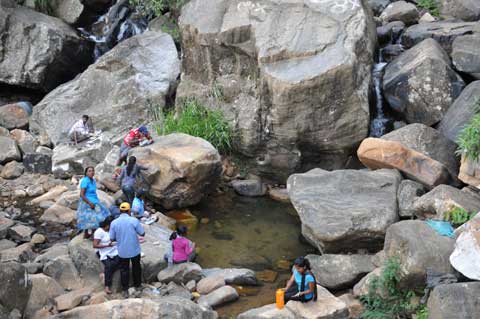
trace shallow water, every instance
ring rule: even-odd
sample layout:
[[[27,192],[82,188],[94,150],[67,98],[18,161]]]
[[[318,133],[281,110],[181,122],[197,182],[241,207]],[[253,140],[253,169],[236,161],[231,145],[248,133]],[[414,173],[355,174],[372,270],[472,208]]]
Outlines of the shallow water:
[[[196,262],[204,268],[217,267],[227,268],[234,267],[244,267],[260,271],[266,269],[278,271],[279,275],[274,283],[266,283],[253,292],[254,296],[243,296],[237,301],[216,309],[222,318],[231,318],[246,310],[274,302],[275,288],[284,286],[289,276],[288,263],[286,271],[276,266],[279,261],[293,261],[296,257],[315,252],[314,248],[301,240],[301,228],[299,219],[295,210],[291,205],[274,201],[267,197],[253,198],[237,196],[233,192],[209,197],[190,211],[199,219],[208,218],[208,223],[204,224],[199,222],[195,230],[187,236],[194,241],[200,249]]]

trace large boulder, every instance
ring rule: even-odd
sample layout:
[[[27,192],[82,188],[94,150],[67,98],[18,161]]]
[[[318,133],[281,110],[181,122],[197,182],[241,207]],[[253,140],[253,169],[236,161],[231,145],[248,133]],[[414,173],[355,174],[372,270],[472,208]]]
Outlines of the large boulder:
[[[365,5],[360,2],[349,2],[340,13],[329,1],[280,1],[194,0],[183,6],[179,22],[182,39],[184,75],[177,91],[177,99],[196,97],[217,108],[221,109],[234,128],[236,135],[235,147],[246,156],[256,159],[260,171],[282,179],[306,164],[319,163],[325,167],[343,167],[348,156],[352,150],[368,133],[369,115],[368,98],[375,41],[375,27]]]
[[[385,233],[388,227],[398,220],[398,210],[396,194],[401,177],[398,171],[385,169],[374,171],[340,170],[331,172],[319,169],[315,169],[303,174],[295,174],[289,177],[287,184],[290,198],[300,217],[302,224],[302,233],[307,240],[319,249],[323,253],[329,252],[333,253],[361,249],[379,250],[383,244]]]
[[[174,282],[177,284],[185,284],[191,280],[199,281],[203,277],[202,268],[198,264],[190,262],[186,262],[188,263],[175,264],[160,271],[157,276],[158,281],[164,283]]]
[[[467,86],[461,93],[460,95],[449,108],[442,120],[438,125],[438,129],[441,133],[452,141],[456,143],[460,132],[469,122],[475,114],[477,110],[475,105],[480,94],[480,81],[474,81]]]
[[[4,105],[0,107],[0,126],[10,130],[15,129],[27,129],[29,122],[29,109],[31,114],[31,104],[26,102],[19,102],[12,104]]]
[[[429,218],[439,220],[444,220],[445,214],[451,210],[452,208],[459,207],[469,212],[476,212],[480,211],[480,202],[478,197],[467,191],[457,189],[457,188],[447,185],[439,185],[429,192],[414,201],[413,206],[413,210],[415,211],[415,215],[422,218]]]
[[[451,55],[453,64],[458,71],[464,72],[469,74],[473,76],[478,79],[480,78],[480,54],[476,48],[478,48],[480,44],[480,34],[476,32],[476,34],[457,37],[453,42],[452,53]]]
[[[383,82],[383,91],[390,106],[405,117],[408,123],[422,123],[429,126],[435,124],[441,120],[453,101],[457,98],[465,85],[461,77],[452,69],[449,57],[436,41],[431,39],[427,39],[403,53],[386,67]]]
[[[410,48],[426,39],[431,38],[435,39],[446,52],[450,54],[452,50],[452,43],[458,36],[462,36],[468,34],[472,34],[476,29],[477,23],[473,22],[467,22],[450,20],[417,24],[406,29],[402,35],[401,42],[406,48]]]
[[[31,282],[27,281],[26,271],[23,265],[15,262],[6,262],[4,263],[0,263],[0,281],[2,284],[2,289],[0,289],[0,307],[6,308],[9,311],[16,309],[23,312],[27,304],[31,292],[32,286]]]
[[[142,123],[148,119],[149,108],[153,105],[160,108],[164,106],[166,97],[179,73],[179,62],[175,45],[171,37],[164,33],[148,32],[123,41],[89,67],[86,71],[76,78],[52,91],[39,103],[35,106],[30,124],[35,131],[45,131],[55,145],[68,131],[73,123],[87,113],[93,120],[96,128],[107,132],[117,140],[130,128]]]
[[[52,316],[56,319],[79,319],[102,318],[115,318],[120,317],[124,319],[134,319],[138,318],[140,313],[143,319],[159,319],[163,318],[176,319],[217,319],[218,317],[216,312],[209,310],[203,308],[193,302],[183,298],[173,297],[165,297],[157,300],[141,299],[115,300],[100,304],[80,307]]]
[[[31,281],[32,285],[32,289],[28,301],[25,312],[25,318],[32,318],[36,311],[49,304],[53,304],[53,298],[63,294],[64,290],[54,279],[44,274],[34,274],[29,277]]]
[[[222,172],[221,160],[218,151],[208,142],[200,138],[182,134],[170,134],[159,138],[152,144],[148,146],[135,148],[128,154],[136,156],[138,161],[148,167],[148,171],[141,172],[150,185],[149,192],[151,199],[168,209],[186,207],[198,204],[203,197],[210,192],[214,191]]]
[[[439,234],[432,228],[422,221],[414,220],[409,220],[397,223],[389,227],[385,239],[384,250],[387,258],[398,258],[400,265],[400,284],[402,287],[412,289],[425,287],[426,283],[425,280],[428,268],[438,273],[449,273],[454,272],[449,261],[449,257],[454,248],[454,239]]]
[[[470,282],[466,283],[443,284],[436,286],[430,296],[427,303],[428,309],[428,319],[454,319],[477,318],[480,311],[480,305],[478,301],[478,296],[480,292],[480,282]]]
[[[307,258],[310,262],[311,267],[317,281],[321,286],[331,290],[338,290],[351,288],[356,283],[364,276],[376,268],[372,262],[372,255],[339,255],[325,254],[323,255],[307,255]]]
[[[465,21],[476,21],[480,20],[480,2],[473,0],[439,0],[439,6],[441,14],[447,17],[451,17],[459,19]]]
[[[64,255],[68,255],[68,248],[67,244],[59,243],[57,243],[46,250],[36,257],[34,262],[37,263],[44,264],[50,261],[52,261],[56,259],[56,258]]]
[[[56,258],[50,261],[46,262],[43,268],[43,273],[53,278],[65,289],[70,290],[79,289],[83,287],[83,283],[75,266],[71,258],[67,255],[63,255]]]
[[[223,286],[211,292],[206,295],[202,295],[198,300],[198,304],[206,308],[211,307],[215,307],[235,300],[239,298],[239,295],[235,288],[228,286]]]
[[[418,10],[414,4],[405,2],[401,0],[402,1],[391,2],[380,15],[380,19],[384,22],[401,21],[407,25],[411,25],[417,23],[419,18],[419,14]]]
[[[22,153],[23,154],[30,153],[34,153],[38,145],[38,141],[34,138],[34,136],[27,131],[18,129],[15,129],[10,132],[10,137],[16,141],[19,148]]]
[[[67,225],[71,225],[76,219],[76,211],[64,206],[57,204],[55,204],[45,210],[45,211],[40,218],[40,221],[49,223]]]
[[[0,45],[0,51],[4,53],[0,65],[0,82],[6,84],[20,86],[47,91],[51,90],[60,84],[70,80],[77,74],[83,71],[92,60],[92,45],[86,40],[78,36],[75,30],[60,20],[16,4],[12,1],[2,0],[0,4],[0,31],[3,40]]]
[[[211,277],[206,277],[200,280],[196,285],[196,291],[201,294],[207,294],[223,286],[225,286],[225,279],[221,276],[209,276]]]
[[[104,268],[98,257],[96,255],[95,251],[92,246],[92,241],[83,238],[83,235],[78,235],[71,240],[68,245],[68,251],[71,258],[80,276],[87,286],[90,285],[97,285],[99,282],[99,274],[102,273]]]
[[[165,254],[170,251],[171,245],[169,238],[171,230],[156,223],[149,225],[143,225],[144,229],[146,233],[145,238],[145,242],[141,245],[142,251],[145,255],[142,259],[142,273],[144,281],[149,282],[157,281],[157,274],[168,265],[164,258]]]
[[[225,269],[217,268],[211,268],[207,269],[203,269],[203,274],[207,277],[215,277],[219,276],[223,278],[226,284],[239,285],[257,285],[257,280],[255,274],[255,272],[249,269],[243,268],[229,268]]]
[[[480,262],[480,219],[477,217],[461,226],[462,229],[455,232],[460,233],[457,238],[455,244],[455,248],[450,257],[450,262],[452,266],[466,277],[473,280],[480,280],[480,268],[477,266]]]
[[[0,164],[5,164],[10,161],[17,160],[15,161],[20,161],[21,159],[21,153],[16,143],[13,139],[4,136],[0,136],[0,148],[2,151],[0,154]]]

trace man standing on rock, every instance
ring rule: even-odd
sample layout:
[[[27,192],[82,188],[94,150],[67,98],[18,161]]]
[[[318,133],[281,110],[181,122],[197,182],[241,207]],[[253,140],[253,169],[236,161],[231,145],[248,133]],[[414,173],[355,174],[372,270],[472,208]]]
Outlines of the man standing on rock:
[[[144,230],[138,219],[130,216],[130,204],[125,202],[120,205],[120,216],[112,222],[109,233],[112,241],[117,241],[118,255],[120,258],[120,263],[121,281],[124,297],[128,299],[129,271],[130,262],[131,262],[134,287],[139,288],[141,284],[141,263],[140,265],[141,252],[140,243],[137,235],[144,236],[145,234]]]

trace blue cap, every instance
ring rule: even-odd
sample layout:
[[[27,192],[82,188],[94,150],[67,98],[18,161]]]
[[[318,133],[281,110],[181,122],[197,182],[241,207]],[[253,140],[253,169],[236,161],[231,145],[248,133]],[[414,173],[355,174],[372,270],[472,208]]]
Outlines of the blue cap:
[[[143,125],[139,127],[139,131],[145,135],[149,134],[148,133],[148,129]]]

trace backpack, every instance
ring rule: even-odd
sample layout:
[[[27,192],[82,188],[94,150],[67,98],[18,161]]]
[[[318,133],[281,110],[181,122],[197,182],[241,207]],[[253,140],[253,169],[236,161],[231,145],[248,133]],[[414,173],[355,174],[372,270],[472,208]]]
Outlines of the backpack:
[[[305,289],[305,279],[307,275],[311,275],[312,276],[314,281],[314,285],[313,298],[308,300],[305,300],[305,296],[303,294],[301,302],[307,302],[312,300],[315,301],[317,300],[317,288],[316,279],[312,272],[308,271],[306,271],[302,276],[300,290],[300,292],[302,292],[307,289]]]

